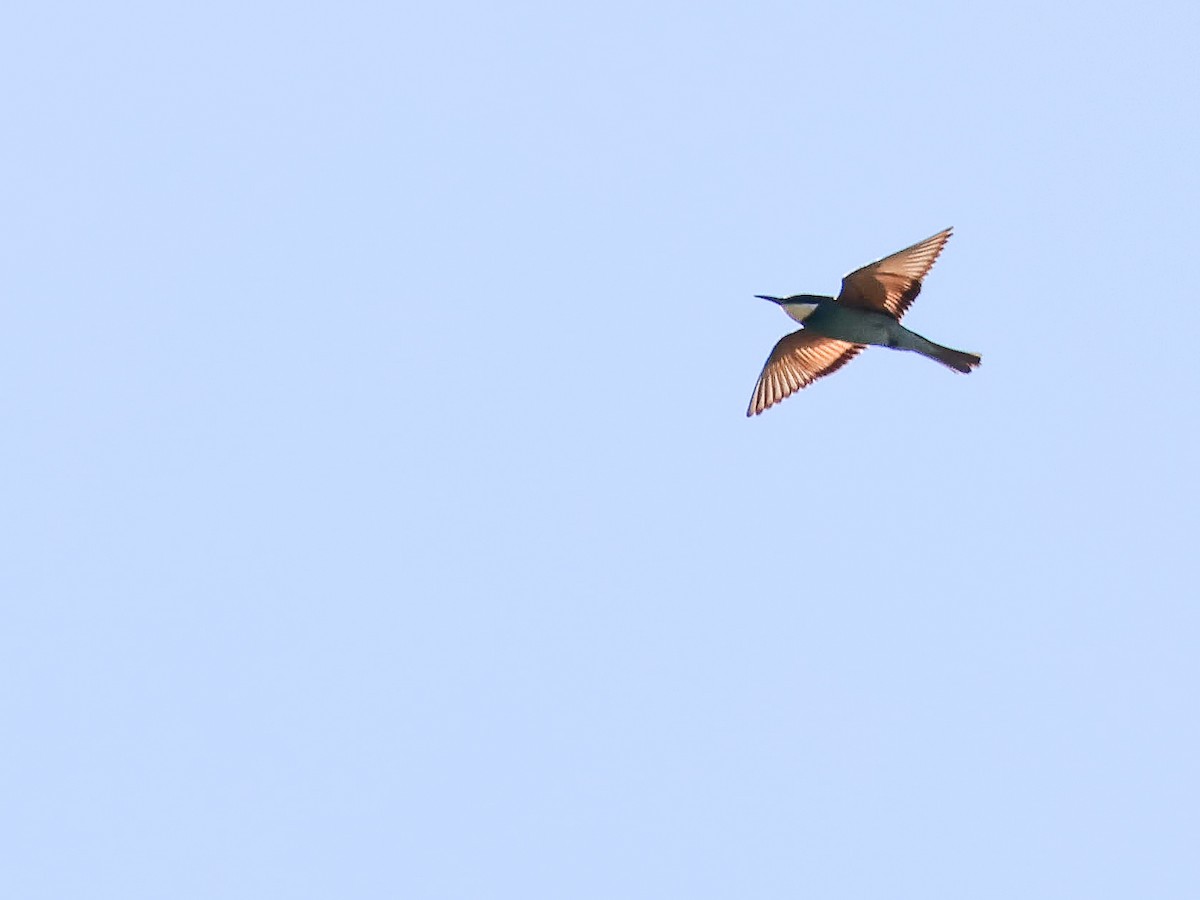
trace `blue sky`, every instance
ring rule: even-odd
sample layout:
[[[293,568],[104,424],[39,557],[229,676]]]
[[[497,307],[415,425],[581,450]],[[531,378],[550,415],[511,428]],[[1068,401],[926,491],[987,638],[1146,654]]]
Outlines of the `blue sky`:
[[[1197,302],[1188,269],[1200,250],[1194,4],[232,4],[46,4],[8,10],[1,35],[5,236],[0,248],[3,499],[0,887],[17,898],[262,898],[1195,897],[1200,889],[1200,729],[1197,725]],[[753,421],[743,414],[764,357],[792,323],[753,294],[834,293],[844,273],[953,224],[957,230],[905,322],[933,340],[984,354],[969,378],[912,355],[877,350]]]

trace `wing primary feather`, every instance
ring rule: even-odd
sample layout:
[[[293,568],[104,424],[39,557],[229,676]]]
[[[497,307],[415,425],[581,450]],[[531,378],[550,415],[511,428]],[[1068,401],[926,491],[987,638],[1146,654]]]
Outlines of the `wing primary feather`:
[[[863,349],[862,345],[825,337],[804,328],[783,337],[773,349],[764,366],[755,387],[747,413],[748,417],[760,413],[824,376],[838,369]]]
[[[920,292],[921,283],[937,259],[952,233],[952,229],[948,228],[931,237],[852,272],[844,278],[838,301],[846,305],[887,313],[898,319],[902,317]]]

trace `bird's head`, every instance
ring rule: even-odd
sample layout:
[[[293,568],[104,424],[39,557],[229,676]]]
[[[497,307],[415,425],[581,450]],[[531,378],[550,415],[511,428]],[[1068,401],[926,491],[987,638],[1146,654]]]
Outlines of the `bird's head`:
[[[830,301],[833,298],[814,295],[802,295],[781,298],[765,295],[754,295],[758,298],[771,301],[781,306],[790,317],[799,322],[803,322],[807,317],[823,303]]]

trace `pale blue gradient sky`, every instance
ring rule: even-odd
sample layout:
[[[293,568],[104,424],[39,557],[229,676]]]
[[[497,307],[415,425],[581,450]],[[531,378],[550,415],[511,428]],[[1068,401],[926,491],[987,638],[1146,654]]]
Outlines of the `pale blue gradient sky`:
[[[1190,272],[1200,250],[1195,4],[246,4],[203,4],[25,4],[4,14],[0,369],[3,470],[0,895],[17,898],[597,898],[1194,898],[1200,895],[1200,739],[1196,537],[1200,305]],[[791,323],[753,293],[835,292],[843,273],[950,225],[957,231],[906,321],[921,334],[985,356],[968,378],[913,356],[878,350],[752,422],[743,412],[764,357]]]

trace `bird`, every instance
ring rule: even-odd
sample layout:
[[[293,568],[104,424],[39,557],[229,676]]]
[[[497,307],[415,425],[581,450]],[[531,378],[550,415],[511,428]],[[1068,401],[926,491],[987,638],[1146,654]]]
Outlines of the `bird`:
[[[838,297],[801,294],[782,298],[765,295],[754,296],[776,303],[803,327],[783,337],[772,350],[759,377],[747,411],[747,418],[757,415],[820,378],[838,370],[869,345],[917,352],[958,372],[969,373],[980,364],[982,356],[941,346],[902,326],[899,322],[921,291],[922,282],[952,234],[950,227],[928,238],[845,275]]]

